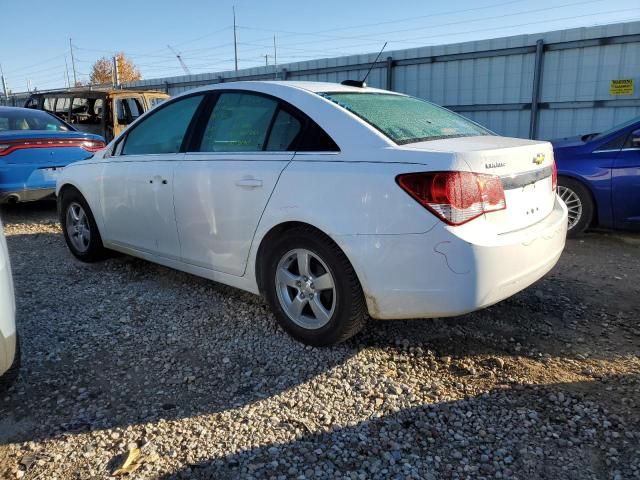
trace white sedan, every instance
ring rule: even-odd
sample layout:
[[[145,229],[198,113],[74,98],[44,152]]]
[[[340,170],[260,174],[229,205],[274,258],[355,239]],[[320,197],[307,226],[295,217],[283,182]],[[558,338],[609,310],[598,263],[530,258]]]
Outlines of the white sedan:
[[[17,337],[15,319],[15,306],[13,285],[10,265],[6,242],[3,231],[2,223],[0,221],[0,376],[4,375],[13,365],[17,365],[18,356],[17,347]]]
[[[70,251],[82,261],[96,261],[108,248],[266,296],[281,326],[299,340],[317,346],[343,341],[360,330],[367,316],[377,319],[425,318],[459,315],[497,303],[535,282],[554,266],[564,248],[567,224],[567,209],[556,195],[556,177],[552,146],[546,142],[501,137],[456,114],[428,102],[402,94],[365,87],[313,82],[241,82],[204,87],[169,100],[144,115],[91,159],[73,164],[63,170],[57,185],[61,224]]]

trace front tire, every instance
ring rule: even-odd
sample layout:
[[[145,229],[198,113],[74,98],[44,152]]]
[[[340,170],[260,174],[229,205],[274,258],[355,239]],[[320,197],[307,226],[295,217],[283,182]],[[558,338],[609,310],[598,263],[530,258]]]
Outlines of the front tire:
[[[101,237],[92,213],[86,201],[80,193],[74,190],[68,190],[62,194],[60,213],[60,221],[66,243],[69,249],[74,256],[81,261],[89,263],[101,260],[106,257],[106,251],[102,243]]]
[[[586,187],[579,182],[570,178],[560,177],[558,183],[558,194],[567,207],[568,211],[568,236],[574,237],[584,232],[590,225],[593,219],[594,205],[590,194]]]
[[[363,328],[366,317],[366,310],[361,286],[351,265],[343,253],[333,241],[320,232],[310,227],[296,227],[270,243],[263,271],[265,272],[264,283],[266,296],[279,324],[292,336],[303,343],[314,346],[325,346],[340,343],[355,335]]]

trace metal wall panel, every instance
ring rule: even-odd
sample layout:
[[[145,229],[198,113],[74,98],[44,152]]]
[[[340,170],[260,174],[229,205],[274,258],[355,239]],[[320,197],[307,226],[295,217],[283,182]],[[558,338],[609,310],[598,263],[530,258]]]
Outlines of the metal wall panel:
[[[451,108],[502,135],[528,137],[530,129],[536,130],[536,137],[547,139],[603,130],[640,114],[640,21],[493,39],[384,52],[366,82],[373,87],[387,88],[389,79],[394,90],[426,99]],[[222,72],[144,80],[123,85],[124,88],[160,89],[175,95],[199,86],[242,79],[267,80],[277,79],[340,82],[346,79],[362,79],[377,55],[377,51],[368,54],[320,59],[281,65]],[[634,78],[635,94],[622,97],[612,96],[609,91],[610,80]],[[539,97],[536,101],[533,97],[536,60],[536,43],[543,40],[544,50],[539,50],[541,61]],[[393,65],[389,73],[386,57],[392,57]],[[8,102],[20,105],[23,101],[8,98]],[[538,115],[532,118],[532,108],[538,106]],[[530,124],[537,119],[537,129]]]

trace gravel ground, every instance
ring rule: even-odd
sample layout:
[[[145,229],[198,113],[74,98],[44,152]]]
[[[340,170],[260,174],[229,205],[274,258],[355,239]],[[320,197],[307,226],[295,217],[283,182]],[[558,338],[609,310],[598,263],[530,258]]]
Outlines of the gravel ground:
[[[265,303],[257,297],[123,255],[91,266],[75,262],[65,247],[52,203],[5,208],[2,212],[14,271],[23,360],[18,381],[0,390],[0,478],[51,479],[109,478],[130,447],[140,447],[141,462],[131,478],[353,478],[474,478],[625,479],[640,477],[640,237],[593,233],[569,244],[558,266],[542,281],[497,306],[455,319],[369,323],[362,334],[337,348],[315,349],[296,343],[278,328]]]

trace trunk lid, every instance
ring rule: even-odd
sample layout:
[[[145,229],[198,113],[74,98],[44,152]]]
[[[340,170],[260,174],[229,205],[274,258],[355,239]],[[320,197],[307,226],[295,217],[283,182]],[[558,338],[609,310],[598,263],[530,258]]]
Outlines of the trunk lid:
[[[552,188],[553,150],[550,142],[494,136],[476,136],[436,140],[407,145],[404,148],[435,152],[448,152],[454,154],[471,172],[500,176],[505,193],[506,209],[483,215],[487,222],[496,228],[497,233],[505,233],[521,229],[534,224],[543,219],[552,211],[555,200],[555,192]]]

